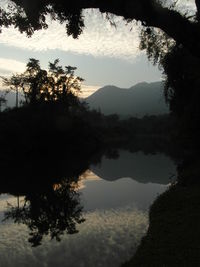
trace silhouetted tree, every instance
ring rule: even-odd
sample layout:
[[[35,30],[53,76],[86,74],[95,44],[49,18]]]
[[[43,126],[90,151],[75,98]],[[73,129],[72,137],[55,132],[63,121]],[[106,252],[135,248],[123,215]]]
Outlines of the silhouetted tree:
[[[6,104],[7,101],[4,96],[1,95],[0,98],[0,113],[2,110],[2,106]]]
[[[69,104],[68,105],[68,106],[72,105],[77,102],[77,98],[76,96],[80,93],[81,89],[81,83],[85,80],[78,76],[75,76],[75,70],[78,68],[70,66],[65,66],[65,69],[58,65],[59,61],[57,58],[53,63],[49,62],[48,82],[47,86],[45,88],[42,93],[44,96],[44,100],[51,101],[58,101]]]
[[[187,136],[187,140],[192,144],[197,142],[199,133],[199,115],[200,117],[199,99],[200,77],[199,79],[200,63],[200,59],[186,47],[185,47],[180,43],[176,42],[162,31],[151,27],[141,30],[141,41],[140,45],[141,49],[145,49],[148,57],[154,64],[158,63],[163,72],[165,81],[165,87],[164,91],[166,100],[169,104],[171,112],[177,119],[177,129],[179,137],[182,136]],[[199,23],[199,16],[195,17],[192,17],[193,23]],[[184,15],[188,17],[188,14]],[[173,8],[175,8],[174,4]]]
[[[81,82],[84,80],[80,77],[75,75],[76,67],[66,66],[65,69],[58,65],[59,61],[57,58],[52,64],[50,61],[48,71],[44,70],[40,66],[39,60],[33,59],[35,58],[30,58],[28,63],[27,63],[25,72],[21,74],[17,74],[13,75],[9,78],[3,78],[4,85],[9,86],[11,90],[16,90],[16,106],[18,106],[18,93],[20,89],[24,94],[26,104],[35,105],[33,104],[44,102],[61,102],[69,106],[78,103],[77,95],[81,89]]]
[[[10,78],[2,77],[1,77],[3,81],[4,86],[9,87],[9,91],[10,90],[15,92],[16,96],[15,106],[18,107],[19,103],[19,90],[21,89],[22,85],[22,79],[23,79],[21,75],[17,74],[12,75]]]

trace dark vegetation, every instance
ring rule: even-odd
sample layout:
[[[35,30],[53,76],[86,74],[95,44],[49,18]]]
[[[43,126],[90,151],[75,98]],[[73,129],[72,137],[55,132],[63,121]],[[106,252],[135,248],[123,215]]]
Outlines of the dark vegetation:
[[[73,234],[77,232],[77,225],[84,221],[82,214],[83,208],[80,204],[79,194],[77,190],[80,177],[89,167],[91,163],[99,163],[103,154],[111,158],[118,157],[117,148],[123,148],[138,152],[141,148],[141,144],[146,148],[145,152],[149,154],[152,150],[156,153],[164,148],[170,155],[169,142],[169,137],[166,133],[169,128],[173,129],[173,122],[168,115],[152,116],[146,116],[141,119],[133,118],[122,120],[115,114],[107,116],[96,110],[89,110],[86,104],[80,101],[76,94],[80,89],[82,78],[76,77],[74,73],[75,69],[69,66],[64,69],[58,65],[58,60],[49,64],[48,72],[40,68],[39,61],[30,58],[25,72],[19,75],[14,75],[10,78],[3,78],[5,85],[16,93],[16,108],[6,109],[0,113],[1,179],[0,185],[2,193],[8,193],[18,197],[25,196],[25,201],[22,205],[8,207],[4,220],[13,219],[15,223],[22,223],[28,226],[31,246],[41,245],[44,237],[48,236],[59,241],[64,233]],[[19,92],[23,92],[25,100],[19,106],[18,99]],[[144,145],[144,137],[146,141]]]
[[[152,116],[146,116],[141,119],[135,118],[130,118],[126,120],[120,120],[117,115],[112,115],[106,116],[95,110],[89,111],[86,107],[79,103],[78,106],[74,106],[69,110],[65,109],[61,103],[40,103],[34,106],[25,106],[5,111],[0,114],[0,120],[1,130],[0,134],[1,150],[1,158],[14,157],[19,154],[26,155],[36,155],[42,153],[46,154],[51,151],[58,153],[64,153],[65,150],[74,152],[86,150],[86,154],[104,147],[116,146],[120,144],[126,145],[127,143],[134,142],[134,138],[143,137],[159,138],[168,141],[170,138],[168,134],[169,129],[173,129],[175,123],[168,115]]]
[[[90,111],[85,103],[80,101],[77,95],[80,90],[81,83],[83,79],[74,75],[75,68],[68,66],[64,69],[58,65],[59,61],[57,60],[53,63],[49,63],[49,68],[48,72],[40,68],[39,60],[30,59],[25,72],[19,75],[14,75],[10,78],[3,78],[4,84],[16,92],[16,107],[12,109],[7,109],[0,113],[0,120],[1,130],[0,134],[1,152],[1,158],[15,158],[18,154],[27,155],[47,154],[52,151],[56,153],[65,153],[66,150],[75,154],[79,151],[85,151],[90,154],[101,147],[116,145],[119,143],[124,143],[138,136],[147,136],[155,137],[159,136],[169,140],[168,130],[174,128],[174,121],[168,115],[152,116],[145,116],[141,119],[135,118],[130,118],[126,120],[121,120],[117,114],[105,116],[99,111],[94,110]],[[19,92],[23,92],[25,100],[19,108],[18,97]]]
[[[149,59],[155,63],[159,63],[165,77],[165,97],[169,104],[171,115],[176,122],[176,124],[171,142],[178,145],[181,150],[181,162],[177,166],[178,175],[176,183],[172,185],[170,189],[158,198],[151,207],[149,216],[150,222],[149,228],[147,234],[143,239],[136,253],[129,262],[122,266],[199,266],[200,262],[198,241],[200,235],[198,227],[200,220],[198,210],[200,205],[199,200],[200,187],[199,180],[200,171],[199,168],[199,150],[200,146],[199,137],[199,123],[200,113],[198,101],[199,97],[199,75],[200,61],[198,56],[183,45],[178,42],[176,42],[160,30],[156,30],[151,27],[147,27],[141,34],[141,48],[146,49]],[[194,21],[200,19],[193,16]]]
[[[74,75],[75,68],[69,66],[63,69],[57,60],[49,64],[49,71],[42,70],[38,60],[30,59],[25,72],[19,75],[14,75],[10,78],[3,78],[4,84],[16,93],[16,108],[6,109],[0,113],[0,141],[1,151],[0,155],[1,165],[1,193],[9,193],[18,197],[25,196],[25,204],[14,207],[10,206],[5,215],[5,220],[12,219],[17,223],[22,223],[28,226],[30,236],[29,241],[34,247],[41,244],[44,236],[50,235],[51,238],[59,241],[64,233],[72,234],[77,232],[77,224],[84,221],[77,188],[80,175],[86,171],[91,163],[98,163],[103,153],[109,157],[114,158],[118,156],[117,151],[118,147],[129,149],[140,150],[140,143],[145,141],[138,141],[142,136],[154,140],[153,151],[159,151],[162,147],[166,148],[170,138],[166,133],[168,129],[174,126],[168,115],[154,116],[146,116],[142,119],[132,118],[123,121],[115,114],[107,116],[96,110],[89,110],[86,104],[80,101],[77,94],[80,90],[81,83],[83,79]],[[19,93],[24,93],[24,102],[19,103]],[[137,142],[138,147],[131,146],[130,142]],[[158,136],[162,140],[156,146]],[[147,147],[147,154],[153,147]]]
[[[111,14],[124,17],[127,23],[135,19],[141,21],[144,28],[141,35],[141,49],[146,49],[150,59],[159,63],[166,77],[166,97],[170,103],[170,107],[172,112],[179,122],[180,136],[185,144],[185,140],[188,147],[192,144],[193,140],[198,141],[199,130],[198,124],[199,112],[198,97],[199,79],[198,75],[199,65],[200,28],[199,23],[200,4],[199,0],[195,0],[196,6],[196,11],[190,11],[187,13],[182,12],[176,8],[176,3],[168,4],[153,0],[128,0],[124,2],[118,1],[109,2],[96,0],[85,0],[83,1],[77,0],[70,3],[63,1],[59,1],[49,0],[42,2],[38,0],[31,4],[25,1],[14,0],[10,2],[16,4],[6,9],[2,8],[0,15],[0,26],[8,27],[13,25],[21,31],[30,36],[37,30],[49,27],[45,16],[49,14],[53,20],[57,20],[61,23],[65,23],[67,34],[77,38],[82,32],[84,28],[84,18],[81,12],[87,8],[98,8],[102,13],[106,13],[108,18],[113,25],[115,23]]]
[[[58,65],[58,60],[49,64],[49,71],[41,70],[38,60],[30,59],[27,64],[27,68],[25,72],[19,75],[14,75],[10,78],[4,78],[5,85],[10,86],[12,90],[16,90],[16,108],[10,110],[6,110],[0,114],[1,131],[0,136],[1,139],[2,157],[5,157],[9,152],[9,156],[20,153],[48,153],[49,150],[60,151],[60,153],[66,149],[84,148],[90,142],[91,151],[96,145],[94,134],[90,131],[88,123],[84,119],[82,115],[86,109],[83,104],[81,104],[76,95],[80,89],[80,85],[83,79],[79,77],[75,77],[74,72],[75,68],[69,66],[64,69]],[[21,107],[18,107],[18,95],[19,91],[23,91],[25,100]]]
[[[51,18],[65,24],[67,34],[76,38],[82,33],[84,26],[84,18],[81,12],[87,8],[99,8],[100,12],[105,13],[112,24],[114,24],[112,14],[123,17],[128,22],[135,20],[141,21],[144,27],[141,34],[141,49],[146,49],[148,55],[155,63],[158,62],[166,78],[166,87],[165,92],[166,98],[169,102],[171,111],[177,122],[177,139],[181,140],[185,149],[194,150],[198,150],[199,144],[199,107],[198,103],[199,95],[199,69],[200,26],[199,22],[200,6],[200,0],[195,0],[196,7],[196,11],[191,11],[185,13],[176,8],[176,3],[168,4],[153,0],[128,0],[124,2],[116,1],[111,2],[95,0],[83,0],[85,1],[76,0],[70,3],[63,1],[46,0],[42,2],[37,0],[32,3],[26,1],[12,0],[8,8],[1,8],[0,13],[0,26],[8,27],[14,25],[21,32],[25,32],[29,37],[37,30],[44,29],[49,27],[45,16],[49,14]],[[28,101],[32,101],[39,100],[34,89]],[[40,70],[38,74],[42,79],[47,75],[45,71]],[[46,99],[46,90],[39,97]],[[52,95],[47,94],[50,100]]]
[[[108,19],[113,23],[111,14],[122,16],[128,22],[134,19],[141,21],[145,27],[141,34],[141,48],[146,50],[149,58],[160,65],[166,78],[165,95],[170,107],[172,118],[167,123],[173,124],[172,133],[174,145],[178,142],[182,149],[183,153],[182,165],[177,169],[179,173],[177,183],[167,192],[159,198],[152,207],[150,214],[150,225],[147,236],[143,240],[135,256],[126,266],[200,266],[199,247],[199,186],[199,120],[200,116],[199,97],[200,77],[199,79],[200,59],[200,0],[195,0],[196,12],[191,14],[184,14],[176,9],[176,5],[164,6],[160,1],[148,0],[107,1],[97,0],[76,0],[72,2],[51,0],[43,1],[37,0],[31,3],[27,1],[12,0],[17,5],[9,10],[0,9],[0,26],[7,26],[13,25],[30,36],[37,30],[48,27],[45,15],[50,14],[52,18],[66,24],[66,33],[76,38],[80,35],[84,27],[84,18],[81,11],[86,8],[99,8],[102,13],[106,12]],[[31,155],[35,147],[50,149],[50,146],[63,148],[63,139],[68,140],[65,144],[68,152],[71,143],[74,149],[75,141],[79,142],[79,151],[83,151],[82,145],[87,141],[88,132],[90,132],[89,145],[92,149],[106,140],[122,140],[127,126],[132,132],[131,123],[138,123],[137,134],[149,133],[154,135],[163,133],[168,136],[171,128],[167,128],[165,122],[161,131],[159,128],[162,123],[157,121],[161,118],[143,118],[140,122],[133,118],[128,121],[120,121],[123,127],[119,126],[119,120],[111,115],[109,126],[105,127],[109,121],[109,117],[103,117],[98,112],[88,113],[87,109],[81,114],[86,114],[90,118],[86,120],[84,116],[79,117],[78,112],[82,106],[74,108],[71,104],[75,99],[69,92],[70,102],[66,111],[69,119],[67,124],[59,122],[68,118],[59,114],[59,110],[63,108],[59,101],[55,101],[59,108],[53,111],[55,106],[51,103],[43,105],[40,101],[35,105],[34,101],[45,99],[44,95],[38,99],[34,90],[28,100],[29,106],[20,108],[16,111],[9,111],[1,113],[1,125],[4,125],[1,132],[1,146],[5,149],[18,149],[15,142],[21,135],[25,138],[19,139],[23,147],[23,141],[28,139],[36,143],[28,149]],[[25,117],[28,113],[33,119],[33,128]],[[12,150],[2,156],[9,158],[13,151]],[[44,105],[52,112],[53,116],[49,116],[50,111],[45,112]],[[75,123],[72,131],[66,126]],[[10,140],[13,146],[7,147],[9,143],[3,140]],[[159,124],[158,128],[150,128],[155,123]],[[37,114],[36,105],[41,112]],[[94,125],[90,124],[91,121],[96,121]],[[79,131],[80,125],[84,130]],[[24,114],[17,117],[20,112]],[[73,108],[77,112],[71,112]],[[24,120],[24,126],[20,125]],[[87,153],[92,150],[88,148]],[[78,132],[73,130],[78,128]],[[56,141],[59,146],[55,146]],[[82,140],[78,139],[81,135]]]

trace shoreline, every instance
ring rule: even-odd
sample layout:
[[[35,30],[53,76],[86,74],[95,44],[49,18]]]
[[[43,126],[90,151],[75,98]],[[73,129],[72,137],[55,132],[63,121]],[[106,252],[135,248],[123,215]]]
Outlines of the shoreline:
[[[147,266],[151,267],[186,266],[200,266],[200,247],[199,243],[200,231],[200,215],[199,211],[200,203],[200,185],[194,184],[185,186],[177,184],[172,186],[164,193],[157,198],[150,208],[149,217],[150,224],[146,235],[142,240],[134,256],[127,262],[122,265],[124,267],[143,267]]]

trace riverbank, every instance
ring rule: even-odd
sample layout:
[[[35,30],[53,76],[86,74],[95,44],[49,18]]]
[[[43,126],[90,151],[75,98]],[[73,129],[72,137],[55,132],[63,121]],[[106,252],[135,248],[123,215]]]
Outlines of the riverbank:
[[[143,239],[136,253],[131,260],[123,265],[123,267],[144,267],[146,266],[151,267],[186,266],[184,267],[196,266],[200,266],[200,220],[200,183],[194,183],[189,185],[180,185],[178,184],[171,187],[154,202],[151,208],[149,216],[150,224],[147,234]]]

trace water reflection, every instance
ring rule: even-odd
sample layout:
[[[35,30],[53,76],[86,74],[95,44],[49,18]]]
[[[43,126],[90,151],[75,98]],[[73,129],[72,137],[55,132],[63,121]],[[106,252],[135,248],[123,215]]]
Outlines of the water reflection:
[[[22,205],[15,207],[10,204],[9,209],[5,212],[5,216],[4,221],[9,219],[13,219],[15,223],[20,223],[25,224],[28,228],[30,232],[28,241],[34,246],[40,245],[44,235],[50,235],[51,239],[55,239],[59,242],[61,236],[65,232],[69,234],[73,234],[78,232],[76,225],[84,222],[82,215],[82,207],[80,204],[80,200],[78,191],[74,189],[76,189],[76,183],[66,179],[57,184],[52,186],[48,186],[45,191],[28,193],[25,197]]]
[[[167,189],[168,185],[157,184],[149,183],[139,183],[130,178],[122,178],[118,180],[114,181],[107,181],[99,178],[99,180],[85,180],[84,185],[82,189],[82,193],[81,197],[84,208],[84,211],[89,211],[97,209],[100,210],[120,208],[130,205],[138,210],[147,211],[149,207],[157,196],[163,192]]]
[[[35,267],[65,267],[92,267],[96,266],[107,267],[113,267],[120,266],[121,263],[129,259],[135,250],[146,231],[148,226],[148,215],[138,210],[131,206],[126,206],[128,207],[105,210],[96,210],[88,212],[84,214],[86,221],[78,226],[79,233],[72,235],[64,235],[60,243],[53,240],[50,242],[45,236],[41,246],[32,248],[27,245],[27,229],[23,225],[11,224],[1,225],[0,230],[2,234],[0,241],[0,260],[1,266],[10,267],[26,266]]]
[[[17,190],[15,186],[9,187],[11,180],[3,186],[3,192],[25,197],[18,202],[9,196],[9,201],[12,205],[6,210],[0,207],[0,214],[4,211],[4,221],[0,226],[1,235],[0,248],[1,252],[0,259],[0,266],[24,266],[29,262],[30,267],[61,266],[77,267],[81,266],[93,267],[93,265],[114,267],[129,259],[135,250],[148,227],[148,208],[158,195],[166,190],[169,179],[162,180],[175,171],[175,167],[168,157],[162,154],[152,155],[146,155],[141,152],[137,153],[132,153],[125,151],[119,151],[118,155],[109,152],[109,158],[102,158],[102,164],[91,164],[89,169],[89,161],[85,159],[82,163],[71,163],[65,171],[65,179],[47,179],[40,184],[33,179],[31,184],[25,183],[24,179],[18,181]],[[157,169],[149,166],[153,163],[160,166],[158,173],[153,170]],[[6,194],[0,198],[0,205],[6,202]],[[27,239],[33,247],[28,246]],[[115,159],[111,158],[113,154]]]
[[[112,181],[125,177],[129,177],[141,183],[145,183],[170,184],[170,178],[176,174],[176,167],[172,160],[163,153],[153,154],[146,154],[141,151],[133,153],[125,150],[120,150],[118,157],[114,159],[103,156],[100,164],[96,165],[91,165],[90,169],[98,176],[105,180]]]

